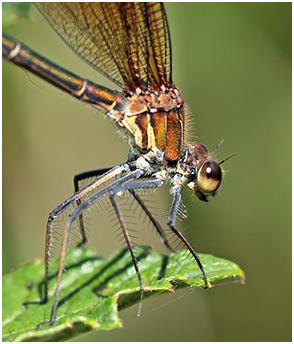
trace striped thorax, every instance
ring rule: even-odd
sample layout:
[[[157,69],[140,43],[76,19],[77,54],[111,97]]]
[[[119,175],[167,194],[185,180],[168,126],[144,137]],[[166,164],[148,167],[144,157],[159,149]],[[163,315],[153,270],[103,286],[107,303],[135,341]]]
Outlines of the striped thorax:
[[[154,159],[161,155],[164,163],[173,165],[178,161],[183,148],[184,138],[184,109],[183,107],[184,101],[179,90],[175,88],[168,89],[164,88],[161,92],[136,90],[138,91],[134,94],[125,95],[128,100],[128,109],[123,116],[119,116],[115,113],[111,113],[110,116],[117,121],[120,126],[126,128],[133,139],[133,144],[140,154],[146,154],[150,151],[154,153]]]

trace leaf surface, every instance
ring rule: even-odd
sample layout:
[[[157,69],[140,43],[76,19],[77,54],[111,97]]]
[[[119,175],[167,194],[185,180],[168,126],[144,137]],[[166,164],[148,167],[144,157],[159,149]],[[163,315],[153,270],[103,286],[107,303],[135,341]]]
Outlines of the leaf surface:
[[[92,248],[78,248],[68,252],[66,260],[66,271],[63,276],[56,322],[52,325],[44,325],[37,327],[39,323],[50,319],[56,280],[56,272],[50,276],[49,289],[49,301],[46,305],[33,304],[23,307],[24,302],[38,301],[43,293],[44,263],[38,259],[3,276],[3,311],[2,315],[3,323],[3,341],[64,341],[89,331],[96,330],[108,330],[123,326],[117,312],[140,301],[142,292],[140,290],[137,277],[128,250],[122,250],[110,258],[104,259],[96,256]],[[150,296],[154,296],[166,292],[174,292],[176,288],[191,286],[204,286],[202,275],[194,260],[183,251],[166,256],[156,253],[150,253],[147,247],[137,246],[135,251],[145,289],[143,296],[143,300]],[[234,278],[244,282],[244,272],[234,263],[224,259],[205,254],[199,254],[209,281],[214,284],[218,281],[229,278]],[[52,263],[52,271],[57,272],[59,261]]]

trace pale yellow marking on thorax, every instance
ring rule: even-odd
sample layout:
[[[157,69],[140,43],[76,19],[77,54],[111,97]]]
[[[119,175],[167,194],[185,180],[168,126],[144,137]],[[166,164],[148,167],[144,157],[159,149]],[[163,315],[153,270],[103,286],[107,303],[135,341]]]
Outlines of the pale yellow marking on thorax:
[[[153,147],[157,148],[156,147],[155,137],[153,128],[150,122],[151,118],[151,115],[148,115],[148,124],[147,128],[148,142],[148,149],[151,149]]]
[[[131,133],[134,138],[135,142],[138,147],[142,147],[142,134],[140,129],[136,123],[135,123],[137,116],[125,116],[123,120],[121,122],[126,129]]]

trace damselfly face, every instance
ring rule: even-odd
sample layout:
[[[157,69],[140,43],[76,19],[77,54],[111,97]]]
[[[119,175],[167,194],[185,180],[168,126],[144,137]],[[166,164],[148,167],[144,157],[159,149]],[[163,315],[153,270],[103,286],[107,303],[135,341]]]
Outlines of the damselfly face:
[[[196,161],[195,173],[188,177],[188,186],[193,190],[200,200],[207,201],[207,196],[214,196],[218,188],[220,187],[222,178],[222,171],[219,164],[216,161],[212,160],[212,156],[210,156],[206,148],[201,144],[196,143],[189,145],[189,152],[192,156],[195,164]]]

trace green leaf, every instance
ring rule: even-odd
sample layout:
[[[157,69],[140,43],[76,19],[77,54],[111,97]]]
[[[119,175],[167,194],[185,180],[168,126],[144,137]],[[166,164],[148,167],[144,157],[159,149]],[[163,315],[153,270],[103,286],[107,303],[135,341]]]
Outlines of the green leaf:
[[[63,276],[56,322],[52,325],[36,326],[41,322],[49,320],[53,301],[58,265],[58,260],[52,264],[53,273],[50,278],[49,287],[49,302],[44,305],[34,304],[23,307],[24,302],[40,300],[43,290],[44,263],[38,259],[3,276],[3,341],[64,341],[89,331],[98,329],[107,330],[116,328],[122,325],[118,315],[119,311],[140,301],[142,294],[138,285],[138,280],[128,250],[122,250],[110,258],[105,259],[95,256],[93,248],[78,248],[68,252],[66,260],[66,271]],[[146,290],[143,295],[143,299],[165,292],[173,292],[177,288],[188,286],[204,286],[202,275],[194,260],[184,250],[167,256],[149,252],[147,247],[137,246],[135,251],[144,285]],[[244,282],[244,273],[234,262],[201,253],[200,257],[210,283],[232,277]]]

